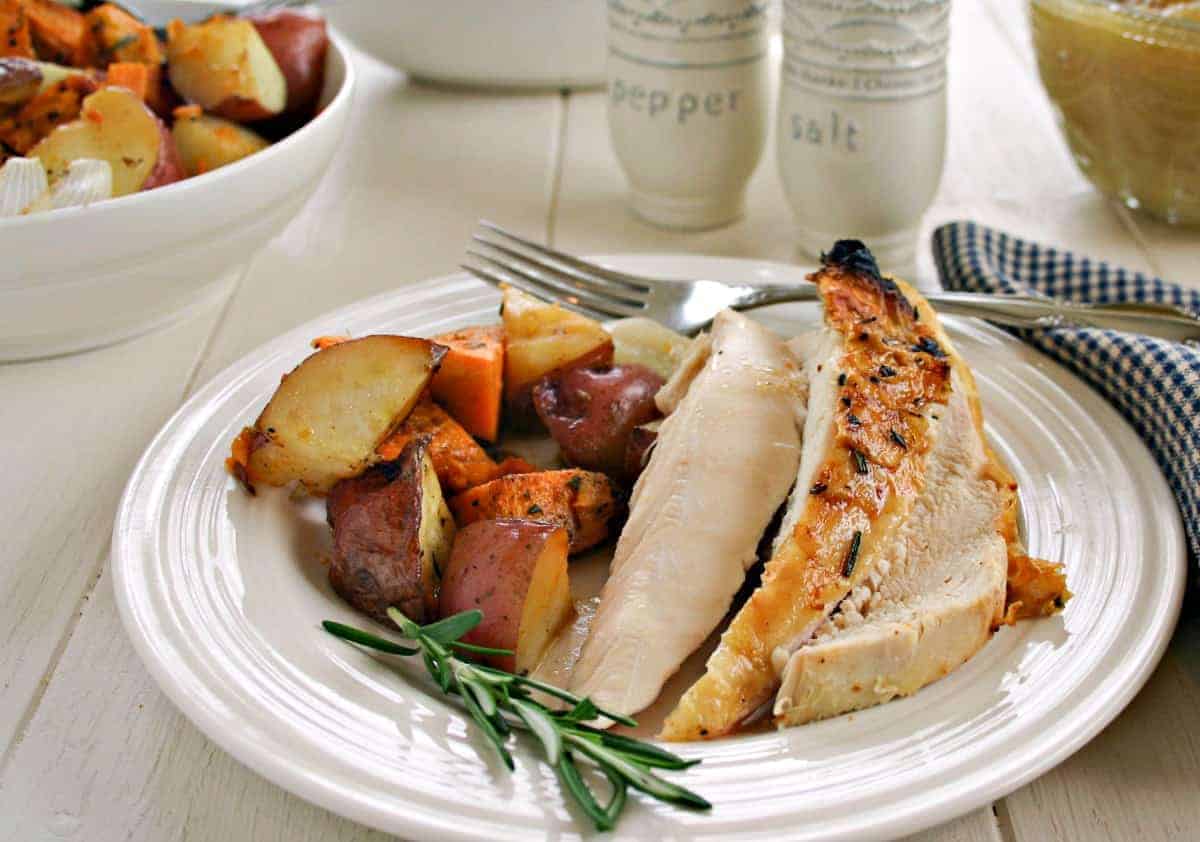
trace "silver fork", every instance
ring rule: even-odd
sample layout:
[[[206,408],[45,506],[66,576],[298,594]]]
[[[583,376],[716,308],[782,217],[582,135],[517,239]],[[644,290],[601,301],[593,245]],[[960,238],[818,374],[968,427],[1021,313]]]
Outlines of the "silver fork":
[[[497,286],[507,284],[593,318],[647,317],[689,336],[705,328],[722,309],[749,310],[777,303],[818,301],[817,286],[807,281],[793,285],[737,285],[708,280],[662,280],[616,271],[517,236],[490,222],[480,220],[482,231],[472,238],[484,250],[468,249],[467,254],[472,260],[461,267],[483,281]],[[924,296],[941,312],[982,318],[1003,325],[1022,328],[1092,327],[1140,334],[1189,343],[1200,342],[1200,319],[1179,307],[1149,303],[1091,305],[1041,297],[950,292],[936,292]]]

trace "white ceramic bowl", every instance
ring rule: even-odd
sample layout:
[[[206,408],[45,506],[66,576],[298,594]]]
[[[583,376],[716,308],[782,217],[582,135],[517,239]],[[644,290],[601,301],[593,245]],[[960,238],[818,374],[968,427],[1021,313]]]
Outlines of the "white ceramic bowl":
[[[144,332],[222,294],[257,252],[289,222],[316,187],[341,139],[348,117],[355,77],[344,45],[333,34],[327,60],[323,111],[306,125],[273,146],[224,168],[171,185],[83,208],[69,208],[0,222],[0,360],[16,360],[67,353],[105,345]]]
[[[365,0],[342,0],[323,7],[328,18],[359,45],[377,57],[425,80],[468,86],[531,88],[594,86],[604,82],[606,50],[606,5],[598,0],[441,0],[435,4],[424,0],[388,0],[382,3]]]

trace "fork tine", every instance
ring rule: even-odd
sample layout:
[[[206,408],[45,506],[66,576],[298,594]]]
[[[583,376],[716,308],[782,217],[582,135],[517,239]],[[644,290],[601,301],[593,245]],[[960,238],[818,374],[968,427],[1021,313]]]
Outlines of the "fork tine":
[[[492,222],[480,219],[478,224],[483,227],[530,250],[556,261],[594,279],[598,278],[618,284],[630,290],[646,294],[651,292],[651,288],[640,278],[611,270],[567,254],[536,243],[511,233]]]
[[[502,290],[505,286],[513,286],[541,300],[556,301],[544,291],[539,290],[534,286],[518,279],[502,276],[489,270],[467,264],[459,264],[461,268],[477,278]],[[606,314],[562,300],[556,302],[564,308],[593,319],[604,319],[610,317]]]
[[[504,256],[509,258],[530,273],[547,272],[562,284],[567,284],[576,289],[595,293],[603,298],[641,309],[647,305],[641,293],[625,287],[619,287],[607,281],[600,282],[579,272],[555,266],[475,234],[473,240]]]
[[[640,314],[641,310],[576,288],[543,273],[534,274],[516,265],[500,261],[479,252],[468,250],[467,255],[483,262],[488,266],[502,271],[512,278],[517,278],[541,290],[540,296],[561,303],[573,303],[613,317],[626,317]]]

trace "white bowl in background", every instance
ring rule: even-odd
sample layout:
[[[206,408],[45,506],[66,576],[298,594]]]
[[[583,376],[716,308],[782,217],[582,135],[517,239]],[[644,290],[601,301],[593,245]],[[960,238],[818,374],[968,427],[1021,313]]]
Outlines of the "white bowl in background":
[[[231,165],[171,185],[85,207],[62,209],[0,222],[0,362],[77,352],[111,343],[142,333],[223,294],[257,251],[284,228],[315,189],[340,140],[348,118],[355,76],[344,45],[332,33],[322,100],[325,108],[305,126],[268,148]]]
[[[598,0],[442,0],[434,4],[423,0],[340,0],[322,7],[330,21],[365,50],[421,79],[458,85],[517,88],[580,87],[601,85],[605,77],[606,41],[606,5]]]

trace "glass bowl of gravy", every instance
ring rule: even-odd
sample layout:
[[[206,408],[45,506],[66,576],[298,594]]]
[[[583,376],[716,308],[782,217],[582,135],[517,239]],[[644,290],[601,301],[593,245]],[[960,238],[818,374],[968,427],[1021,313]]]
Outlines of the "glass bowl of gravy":
[[[1033,37],[1040,76],[1053,103],[1073,157],[1087,178],[1104,194],[1117,198],[1127,206],[1173,224],[1200,228],[1200,2],[1173,0],[1127,0],[1118,3],[1099,0],[1030,0]]]

